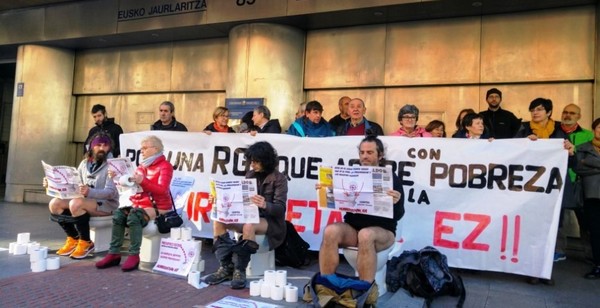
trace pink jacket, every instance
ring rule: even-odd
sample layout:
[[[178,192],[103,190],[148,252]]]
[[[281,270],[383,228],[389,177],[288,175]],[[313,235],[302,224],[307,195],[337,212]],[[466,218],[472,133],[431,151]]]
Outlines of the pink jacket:
[[[130,201],[132,202],[134,207],[145,208],[152,208],[153,206],[150,195],[153,197],[159,210],[168,210],[172,209],[172,200],[170,194],[170,185],[173,174],[173,167],[166,159],[164,155],[159,157],[147,168],[142,165],[138,166],[136,173],[144,176],[144,179],[140,185],[144,191],[130,197]]]
[[[432,137],[431,133],[427,132],[424,128],[417,126],[416,126],[414,131],[410,134],[409,134],[401,127],[396,131],[391,134],[391,136],[395,136],[416,137]]]

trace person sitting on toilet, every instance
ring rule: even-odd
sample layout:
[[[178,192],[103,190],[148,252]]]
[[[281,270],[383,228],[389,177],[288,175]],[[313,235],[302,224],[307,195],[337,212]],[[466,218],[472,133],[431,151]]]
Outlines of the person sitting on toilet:
[[[397,223],[404,214],[403,189],[399,178],[393,173],[393,189],[387,192],[393,199],[394,212],[393,219],[371,215],[347,212],[344,217],[344,221],[329,225],[325,228],[319,254],[319,263],[321,278],[326,279],[335,279],[335,271],[339,264],[339,248],[358,247],[357,270],[360,279],[370,284],[374,282],[376,271],[377,253],[391,247],[395,240]],[[361,166],[384,166],[385,162],[383,142],[375,136],[370,135],[364,138],[359,145],[359,158]],[[374,287],[372,292],[377,293],[378,288]],[[374,299],[378,297],[376,293]]]
[[[90,238],[90,228],[89,224],[90,216],[109,216],[119,205],[117,188],[107,174],[108,170],[107,158],[112,157],[112,141],[109,135],[102,132],[93,135],[89,140],[89,146],[84,158],[77,168],[84,185],[79,186],[79,191],[83,198],[66,199],[54,198],[49,202],[50,218],[61,226],[67,235],[65,243],[56,253],[57,255],[68,256],[74,259],[82,259],[94,252],[94,244]],[[47,178],[43,177],[43,185],[46,189],[48,185]]]
[[[214,241],[212,249],[220,264],[218,270],[205,278],[206,283],[214,285],[231,279],[231,289],[241,289],[246,287],[246,268],[250,261],[251,255],[258,251],[259,246],[255,239],[256,235],[266,234],[270,251],[276,248],[284,242],[286,233],[285,215],[287,200],[288,184],[286,176],[276,170],[278,163],[277,152],[269,142],[255,142],[245,151],[245,157],[251,168],[246,174],[246,178],[256,178],[258,194],[250,197],[251,202],[259,208],[260,223],[256,224],[227,224],[217,221],[213,221],[213,231]],[[228,229],[242,234],[242,239],[236,241],[230,238]],[[215,196],[211,196],[209,202],[214,205]]]
[[[130,240],[129,249],[129,255],[121,267],[122,271],[130,271],[138,268],[140,259],[139,254],[142,240],[143,230],[150,220],[154,220],[158,215],[169,212],[172,208],[172,199],[170,193],[170,185],[173,174],[173,167],[163,154],[163,142],[157,137],[152,135],[142,138],[140,151],[141,157],[140,163],[135,172],[128,180],[137,184],[144,190],[130,197],[131,204],[126,207],[122,207],[115,211],[113,215],[112,237],[108,254],[101,260],[96,263],[97,268],[102,269],[119,265],[121,260],[120,250],[124,240],[125,228],[128,227]]]

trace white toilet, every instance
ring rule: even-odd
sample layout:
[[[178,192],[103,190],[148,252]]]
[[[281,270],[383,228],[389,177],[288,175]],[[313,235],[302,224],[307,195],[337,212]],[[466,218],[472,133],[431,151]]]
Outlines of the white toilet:
[[[377,283],[379,291],[379,297],[387,293],[387,286],[385,281],[386,277],[387,265],[387,261],[393,257],[399,255],[401,252],[401,244],[397,241],[392,245],[386,249],[377,253],[377,267],[375,277],[375,282]],[[346,259],[355,271],[355,275],[358,276],[357,265],[358,247],[349,247],[343,249],[343,254]]]
[[[246,269],[246,275],[249,277],[255,277],[264,275],[264,272],[268,270],[275,270],[275,250],[269,250],[269,246],[268,239],[265,235],[260,235],[256,234],[255,237],[255,241],[258,243],[259,247],[258,251],[254,254],[251,255],[251,259]],[[240,234],[238,233],[234,233],[235,238],[239,238]]]
[[[162,238],[170,237],[170,233],[163,234],[159,233],[156,225],[153,220],[150,220],[145,228],[143,228],[143,234],[140,252],[140,261],[153,263],[158,261],[160,246],[160,242]],[[97,217],[90,217],[90,239],[94,242],[95,248],[95,252],[99,252],[108,251],[110,247],[112,228],[112,221],[113,215]]]
[[[89,223],[90,229],[90,239],[94,242],[95,248],[95,252],[100,252],[107,251],[110,245],[112,228],[112,221],[113,217],[111,214],[107,216],[100,216],[90,217]]]

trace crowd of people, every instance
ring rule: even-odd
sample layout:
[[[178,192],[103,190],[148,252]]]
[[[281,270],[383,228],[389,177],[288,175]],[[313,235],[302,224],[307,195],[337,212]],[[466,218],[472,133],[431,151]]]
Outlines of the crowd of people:
[[[66,200],[55,198],[49,204],[51,219],[59,224],[66,234],[66,242],[56,253],[76,259],[84,258],[94,252],[94,244],[90,239],[89,222],[90,216],[113,216],[113,223],[109,254],[95,264],[100,269],[120,265],[125,228],[129,228],[130,243],[128,257],[121,267],[124,272],[138,268],[143,227],[158,215],[170,211],[173,202],[169,189],[174,169],[163,154],[163,143],[157,136],[147,136],[141,142],[141,162],[135,173],[128,180],[140,186],[143,190],[131,197],[128,204],[119,206],[118,193],[107,165],[107,159],[119,156],[118,141],[123,129],[108,117],[104,105],[93,105],[91,112],[95,122],[86,140],[85,156],[78,168],[84,182],[80,187],[81,198]],[[560,122],[552,119],[553,103],[550,99],[536,98],[529,105],[531,121],[522,121],[511,112],[501,108],[502,92],[494,87],[485,93],[488,109],[479,113],[471,109],[462,109],[456,120],[456,129],[452,138],[483,139],[528,138],[532,140],[551,138],[564,139],[564,147],[569,153],[569,180],[571,185],[581,179],[584,191],[584,207],[575,209],[583,232],[589,232],[595,266],[584,278],[600,279],[600,226],[594,223],[600,216],[600,119],[594,120],[591,131],[580,126],[581,110],[576,104],[568,104],[562,112]],[[210,285],[230,280],[232,288],[246,288],[245,270],[252,256],[259,248],[255,236],[262,234],[267,235],[269,248],[273,250],[285,241],[285,215],[288,189],[286,176],[277,171],[277,151],[269,142],[261,141],[250,146],[244,154],[251,167],[245,177],[257,179],[258,191],[250,200],[259,208],[260,221],[255,224],[229,224],[213,221],[213,251],[219,262],[219,269],[204,279]],[[343,221],[326,227],[319,252],[321,280],[326,283],[332,277],[339,262],[338,249],[351,246],[359,247],[358,277],[370,284],[374,281],[374,265],[376,253],[390,247],[394,242],[397,222],[404,215],[404,195],[400,181],[394,176],[392,189],[386,193],[393,198],[394,218],[383,218],[362,214],[346,213]],[[344,96],[339,99],[339,113],[328,121],[323,118],[323,105],[315,100],[300,104],[295,120],[287,130],[287,134],[302,137],[325,137],[351,135],[365,136],[359,144],[358,157],[362,166],[379,166],[385,158],[384,145],[377,137],[384,135],[382,126],[365,118],[366,108],[363,99]],[[271,111],[265,106],[259,106],[244,116],[236,129],[229,126],[229,108],[217,107],[213,113],[213,121],[202,131],[207,134],[244,132],[252,134],[283,133],[278,119],[271,119]],[[407,104],[399,109],[397,118],[400,127],[388,135],[406,137],[446,137],[446,124],[440,120],[433,120],[424,127],[418,126],[419,110],[415,105]],[[175,119],[175,108],[171,102],[165,101],[159,105],[159,119],[151,126],[151,130],[187,131],[186,126]],[[564,243],[557,241],[555,261],[564,260]],[[230,238],[230,229],[242,235],[237,239]],[[530,279],[530,283],[539,283],[540,279]],[[42,184],[47,187],[48,183],[45,177]]]

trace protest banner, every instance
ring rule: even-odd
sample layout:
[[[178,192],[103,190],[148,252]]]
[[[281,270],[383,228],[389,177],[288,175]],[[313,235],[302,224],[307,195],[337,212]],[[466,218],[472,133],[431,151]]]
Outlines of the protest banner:
[[[404,249],[419,249],[428,245],[436,247],[448,256],[449,264],[456,267],[507,272],[545,278],[550,277],[568,155],[561,140],[542,140],[514,139],[489,141],[479,140],[432,138],[405,138],[383,136],[382,140],[386,147],[386,164],[402,181],[406,212],[396,234]],[[295,225],[299,233],[311,246],[311,250],[318,250],[325,225],[343,220],[343,212],[318,209],[315,190],[319,165],[359,166],[357,146],[362,138],[354,136],[323,138],[305,138],[276,134],[259,134],[253,137],[248,134],[211,134],[152,131],[121,135],[121,154],[138,164],[139,158],[138,146],[142,138],[149,135],[157,135],[165,143],[165,155],[175,168],[175,175],[195,177],[195,181],[184,210],[188,219],[187,225],[194,227],[194,236],[212,238],[212,229],[209,217],[212,205],[208,204],[209,178],[242,179],[249,165],[244,158],[245,148],[258,141],[269,141],[279,153],[279,170],[289,178],[286,218]]]

